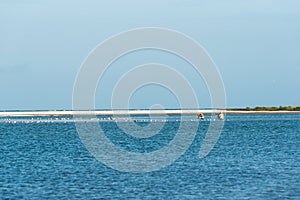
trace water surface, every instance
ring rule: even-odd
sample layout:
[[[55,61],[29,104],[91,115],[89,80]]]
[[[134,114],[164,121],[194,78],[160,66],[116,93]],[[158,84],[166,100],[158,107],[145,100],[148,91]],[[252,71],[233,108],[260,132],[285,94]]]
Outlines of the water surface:
[[[40,119],[0,118],[0,176],[1,199],[17,199],[21,198],[32,199],[39,199],[44,198],[57,199],[66,198],[70,199],[77,198],[97,199],[101,198],[110,199],[120,198],[125,199],[131,198],[144,199],[160,198],[189,199],[300,199],[300,115],[227,115],[224,128],[217,144],[208,156],[199,160],[198,153],[210,121],[187,121],[181,123],[199,123],[199,128],[195,140],[185,154],[173,164],[158,171],[140,174],[125,173],[114,170],[104,165],[91,156],[79,139],[73,120],[48,119],[44,122]],[[113,121],[99,121],[105,131],[109,139],[117,145],[129,151],[142,152],[149,152],[160,148],[168,143],[173,138],[180,123],[177,116],[169,117],[161,132],[152,138],[140,139],[133,138],[120,130]],[[143,127],[147,122],[135,122]]]

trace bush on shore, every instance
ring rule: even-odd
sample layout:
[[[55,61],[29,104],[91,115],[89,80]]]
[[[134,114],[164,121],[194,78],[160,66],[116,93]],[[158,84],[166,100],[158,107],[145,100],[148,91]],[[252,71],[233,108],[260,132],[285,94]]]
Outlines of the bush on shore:
[[[252,108],[248,107],[239,109],[230,109],[232,110],[236,110],[253,111],[300,111],[300,106],[295,107],[291,106],[287,106],[273,107],[264,107],[259,106]]]

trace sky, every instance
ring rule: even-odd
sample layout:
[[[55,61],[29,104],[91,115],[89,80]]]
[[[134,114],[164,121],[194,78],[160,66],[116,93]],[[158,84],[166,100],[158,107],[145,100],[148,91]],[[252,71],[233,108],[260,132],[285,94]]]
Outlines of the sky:
[[[213,0],[209,1],[195,0],[181,1],[177,0],[153,1],[138,0],[118,1],[103,1],[89,0],[85,1],[67,0],[63,1],[51,0],[0,0],[0,110],[51,110],[72,109],[72,95],[74,82],[81,65],[88,55],[99,43],[112,36],[128,30],[143,27],[158,27],[172,29],[188,35],[202,45],[215,62],[222,77],[226,91],[227,107],[281,106],[285,105],[300,106],[300,101],[300,2],[296,0],[279,1],[275,0],[231,0],[225,1]],[[111,66],[116,70],[107,73],[103,79],[107,85],[106,92],[96,95],[96,108],[102,109],[110,106],[110,93],[115,83],[111,80],[117,80],[117,75],[121,76],[118,70],[122,67],[123,72],[139,64],[154,62],[172,65],[187,76],[199,99],[201,107],[210,107],[210,101],[209,94],[203,81],[197,81],[192,72],[183,67],[188,64],[168,53],[153,51],[135,52],[135,54],[119,60]],[[162,104],[166,108],[173,108],[178,107],[178,103],[171,92],[156,85],[148,85],[135,92],[130,100],[130,108],[148,108],[155,104]]]

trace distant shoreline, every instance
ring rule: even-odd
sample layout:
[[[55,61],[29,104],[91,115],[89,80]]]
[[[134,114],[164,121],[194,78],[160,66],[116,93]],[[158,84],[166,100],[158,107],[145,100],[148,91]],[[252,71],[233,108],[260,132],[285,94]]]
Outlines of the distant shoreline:
[[[231,110],[235,111],[233,110],[242,111],[300,111],[300,106],[296,107],[292,106],[287,106],[271,107],[265,107],[257,106],[259,107],[249,108],[251,107],[241,108],[229,108],[225,110]]]
[[[265,110],[250,110],[228,109],[219,109],[209,110],[193,109],[188,110],[107,110],[85,111],[0,111],[0,117],[19,117],[49,116],[49,117],[54,116],[93,116],[116,115],[161,115],[165,114],[170,115],[174,115],[178,114],[185,115],[193,115],[193,114],[197,115],[201,113],[206,114],[216,114],[220,113],[227,114],[300,114],[300,111],[277,110],[273,111]]]

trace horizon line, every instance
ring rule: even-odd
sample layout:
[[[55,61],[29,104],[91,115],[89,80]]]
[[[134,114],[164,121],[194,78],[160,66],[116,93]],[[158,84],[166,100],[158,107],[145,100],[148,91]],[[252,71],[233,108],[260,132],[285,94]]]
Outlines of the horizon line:
[[[116,115],[197,115],[201,113],[206,114],[217,114],[221,113],[226,114],[300,114],[300,111],[289,111],[285,110],[277,111],[255,111],[235,110],[215,109],[211,110],[199,109],[192,109],[186,110],[180,109],[174,110],[150,109],[146,110],[91,110],[79,110],[57,111],[50,111],[52,110],[46,111],[0,111],[0,117],[22,117],[20,116],[26,117],[33,116],[31,117],[38,116],[93,116]]]

